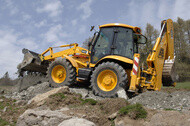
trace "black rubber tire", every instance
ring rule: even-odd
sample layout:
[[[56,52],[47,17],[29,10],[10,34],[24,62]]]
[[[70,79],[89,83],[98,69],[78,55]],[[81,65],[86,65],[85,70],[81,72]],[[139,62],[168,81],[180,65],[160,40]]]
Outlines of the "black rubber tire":
[[[74,67],[73,67],[71,63],[64,58],[63,59],[59,59],[52,62],[49,66],[47,72],[47,77],[49,81],[51,86],[54,87],[68,86],[73,84],[76,80],[76,71]],[[51,75],[52,69],[56,66],[59,65],[63,66],[66,70],[66,76],[65,80],[61,83],[57,83],[52,79]]]
[[[94,94],[102,97],[116,97],[117,95],[117,91],[121,88],[125,88],[127,84],[128,80],[127,74],[123,67],[116,63],[112,62],[105,62],[103,63],[98,65],[93,72],[91,76],[91,87],[93,91]],[[107,91],[107,92],[100,89],[97,83],[97,78],[100,72],[101,72],[106,69],[114,71],[115,75],[116,74],[118,81],[116,86],[113,90],[109,91]]]

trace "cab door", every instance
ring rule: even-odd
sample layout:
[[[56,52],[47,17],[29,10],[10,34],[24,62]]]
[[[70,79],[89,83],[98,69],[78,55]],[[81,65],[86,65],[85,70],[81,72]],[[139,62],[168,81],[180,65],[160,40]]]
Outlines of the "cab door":
[[[115,34],[114,46],[115,48],[113,50],[113,54],[116,55],[123,56],[128,58],[133,59],[133,54],[134,50],[133,45],[133,33],[132,29],[120,27],[117,27],[117,32],[115,33],[116,35]]]

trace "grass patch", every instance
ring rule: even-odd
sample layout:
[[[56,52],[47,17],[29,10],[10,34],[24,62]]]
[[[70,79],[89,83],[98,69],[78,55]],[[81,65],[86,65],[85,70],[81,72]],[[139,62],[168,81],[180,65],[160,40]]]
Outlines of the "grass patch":
[[[0,126],[5,126],[10,124],[8,122],[4,120],[0,117]]]
[[[1,102],[0,103],[0,108],[1,110],[4,109],[5,105]]]
[[[145,118],[147,117],[147,112],[143,107],[141,104],[137,103],[138,104],[129,105],[120,109],[119,112],[120,115],[130,115],[128,116],[134,119]]]
[[[83,102],[81,103],[84,104],[88,103],[92,105],[96,105],[97,103],[97,101],[93,99],[79,99]]]
[[[169,111],[177,111],[175,109],[169,108],[164,108],[164,110]]]
[[[190,90],[190,82],[179,82],[177,83],[175,88],[180,89],[186,89]]]
[[[24,112],[26,108],[22,106],[22,107],[19,106],[15,104],[15,100],[3,97],[0,97],[1,100],[2,98],[2,101],[0,103],[0,115],[1,113],[0,122],[0,126],[15,126],[16,124],[16,122],[20,114]],[[5,111],[3,111],[1,110],[5,109]],[[5,108],[6,106],[6,110]]]
[[[177,82],[175,87],[166,87],[162,86],[163,89],[167,89],[165,90],[169,92],[167,93],[172,93],[170,92],[174,89],[181,90],[185,90],[190,91],[190,82]],[[170,90],[167,90],[168,89]]]
[[[62,99],[66,98],[66,96],[62,93],[57,93],[50,96],[53,97],[58,97]]]
[[[111,126],[115,126],[114,119],[109,120],[111,121]]]

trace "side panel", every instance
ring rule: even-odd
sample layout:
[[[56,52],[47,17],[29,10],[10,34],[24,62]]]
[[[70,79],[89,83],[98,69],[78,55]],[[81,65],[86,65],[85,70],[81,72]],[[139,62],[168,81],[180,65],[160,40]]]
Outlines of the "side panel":
[[[90,67],[94,67],[98,65],[98,64],[104,60],[109,59],[111,60],[112,59],[123,62],[124,63],[129,64],[133,64],[133,60],[130,59],[125,57],[113,55],[109,55],[109,56],[104,57],[101,59],[95,64],[90,64]]]

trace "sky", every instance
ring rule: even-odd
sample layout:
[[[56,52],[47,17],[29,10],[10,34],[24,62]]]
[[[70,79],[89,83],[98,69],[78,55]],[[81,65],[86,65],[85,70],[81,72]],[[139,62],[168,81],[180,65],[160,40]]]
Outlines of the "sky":
[[[90,28],[93,24],[95,26],[97,31],[99,25],[110,23],[122,23],[134,26],[138,26],[144,29],[147,23],[152,24],[155,28],[160,29],[160,22],[165,19],[171,18],[172,20],[176,21],[177,17],[180,17],[186,20],[190,18],[190,0],[0,0],[0,78],[8,71],[11,77],[16,77],[17,65],[21,62],[23,58],[22,49],[25,48],[36,52],[41,53],[49,47],[73,43],[77,43],[81,46],[82,44],[88,37],[93,35],[93,32],[90,32]]]

